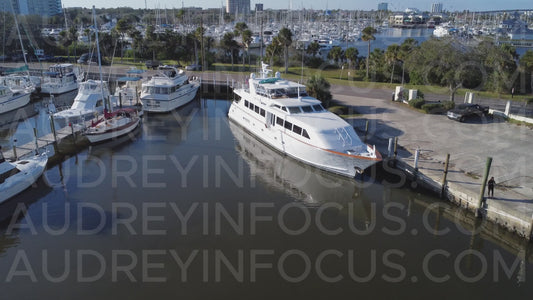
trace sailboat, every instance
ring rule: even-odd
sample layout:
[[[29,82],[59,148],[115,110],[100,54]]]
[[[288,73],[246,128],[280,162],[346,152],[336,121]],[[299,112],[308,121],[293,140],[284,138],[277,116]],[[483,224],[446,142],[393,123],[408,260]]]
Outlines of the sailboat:
[[[129,133],[137,127],[140,121],[140,117],[138,115],[136,110],[129,108],[124,108],[118,109],[113,112],[108,112],[108,108],[106,102],[102,100],[105,106],[103,117],[92,121],[90,125],[85,132],[85,135],[91,143],[98,143],[117,138],[118,137]],[[93,16],[96,30],[95,30],[98,55],[98,60],[100,77],[100,81],[103,82],[102,77],[101,58],[98,37],[98,29],[96,21],[96,15],[95,8],[93,5]]]

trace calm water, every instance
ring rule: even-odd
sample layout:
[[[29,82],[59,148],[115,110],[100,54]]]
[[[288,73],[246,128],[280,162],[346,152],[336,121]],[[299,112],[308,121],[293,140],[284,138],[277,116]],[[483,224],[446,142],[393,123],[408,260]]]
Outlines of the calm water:
[[[173,298],[196,299],[323,299],[327,297],[343,298],[489,298],[530,299],[533,289],[528,276],[533,270],[529,259],[531,249],[503,231],[486,224],[476,224],[464,213],[435,198],[407,188],[402,176],[388,175],[377,167],[358,180],[346,179],[307,167],[275,152],[227,121],[228,101],[197,100],[185,107],[167,115],[147,115],[140,129],[130,137],[84,149],[49,168],[37,185],[0,207],[3,221],[0,232],[0,286],[3,299],[31,298],[122,299]]]

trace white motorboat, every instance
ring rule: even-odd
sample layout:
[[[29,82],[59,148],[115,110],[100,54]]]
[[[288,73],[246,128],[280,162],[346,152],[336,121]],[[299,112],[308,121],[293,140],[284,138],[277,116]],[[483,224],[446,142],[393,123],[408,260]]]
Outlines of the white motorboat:
[[[111,113],[104,112],[103,117],[92,122],[84,134],[91,143],[100,143],[109,140],[115,139],[131,132],[139,125],[140,119],[136,110],[129,108],[125,108],[119,109]]]
[[[30,102],[30,92],[26,91],[19,91],[13,92],[9,87],[4,85],[0,85],[0,114],[15,110],[22,107],[26,105]]]
[[[88,80],[80,83],[78,92],[71,107],[68,109],[59,111],[53,114],[54,119],[63,127],[71,123],[76,123],[93,118],[95,114],[99,114],[103,113],[104,107],[104,99],[110,99],[110,96],[107,82],[96,80]]]
[[[60,94],[69,92],[78,89],[78,83],[83,80],[83,73],[78,67],[71,64],[56,64],[49,67],[48,71],[43,73],[43,81],[41,85],[41,93],[46,94]]]
[[[9,199],[23,191],[36,182],[38,178],[42,175],[49,157],[44,153],[27,158],[21,159],[12,162],[5,160],[0,148],[0,203],[1,203]]]
[[[12,74],[6,75],[0,77],[0,84],[7,86],[14,92],[27,93],[32,93],[36,92],[36,90],[40,85],[40,81],[39,77],[19,74]]]
[[[141,99],[144,111],[151,112],[169,112],[188,103],[193,100],[200,85],[199,82],[190,82],[188,77],[183,70],[179,70],[172,66],[163,66],[159,68],[159,73],[151,78],[149,81],[143,83],[142,86]]]
[[[381,160],[381,156],[374,146],[367,145],[360,140],[353,127],[336,115],[323,108],[320,101],[306,94],[304,85],[282,79],[278,72],[275,77],[269,77],[268,65],[263,64],[261,78],[256,78],[254,73],[250,76],[248,83],[234,90],[237,99],[231,104],[228,115],[229,119],[241,126],[266,144],[283,153],[303,162],[324,170],[346,176],[352,177]]]
[[[138,69],[132,69],[128,70],[126,76],[117,78],[115,93],[113,95],[114,101],[118,106],[123,107],[130,107],[134,108],[138,111],[139,115],[143,114],[142,104],[140,99],[140,95],[142,87],[143,78],[142,74],[146,71]]]

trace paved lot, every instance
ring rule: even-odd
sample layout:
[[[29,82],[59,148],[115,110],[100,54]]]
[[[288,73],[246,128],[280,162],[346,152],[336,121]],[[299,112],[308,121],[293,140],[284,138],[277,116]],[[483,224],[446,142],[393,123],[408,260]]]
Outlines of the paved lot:
[[[529,224],[533,211],[533,162],[533,130],[504,122],[496,118],[487,118],[468,121],[464,123],[449,120],[443,115],[427,115],[411,109],[405,104],[391,101],[390,96],[385,99],[379,97],[385,95],[383,91],[374,94],[370,91],[361,90],[353,87],[332,87],[333,98],[343,104],[351,106],[364,116],[353,120],[354,124],[364,131],[364,124],[366,119],[370,120],[369,137],[381,145],[383,155],[387,154],[386,148],[388,137],[399,136],[399,145],[405,149],[399,152],[399,157],[410,165],[414,165],[414,153],[417,148],[422,149],[418,170],[439,183],[442,177],[446,153],[450,154],[450,171],[448,175],[449,186],[465,192],[471,197],[478,199],[487,156],[493,158],[490,176],[494,176],[497,183],[494,199],[487,199],[487,210],[495,209],[521,219]]]

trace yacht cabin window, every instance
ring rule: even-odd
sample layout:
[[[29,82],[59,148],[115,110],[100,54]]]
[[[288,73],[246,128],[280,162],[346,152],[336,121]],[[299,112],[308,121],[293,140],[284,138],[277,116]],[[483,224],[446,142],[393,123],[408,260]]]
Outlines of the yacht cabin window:
[[[325,110],[322,106],[321,104],[317,104],[312,106],[315,111],[317,112],[321,112]]]
[[[288,107],[289,112],[292,114],[302,113],[301,112],[300,107]]]
[[[303,106],[301,107],[304,113],[308,113],[313,112],[313,110],[311,106]]]

